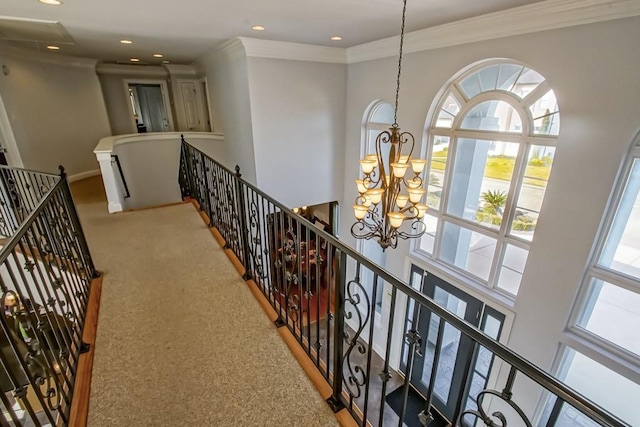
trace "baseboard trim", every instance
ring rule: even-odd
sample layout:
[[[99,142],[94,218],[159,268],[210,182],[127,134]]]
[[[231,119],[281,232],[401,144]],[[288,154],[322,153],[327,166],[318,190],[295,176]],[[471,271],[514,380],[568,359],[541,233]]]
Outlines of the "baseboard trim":
[[[75,426],[80,427],[87,426],[92,374],[94,356],[102,288],[102,275],[92,281],[90,293],[82,339],[86,343],[90,344],[90,348],[88,352],[80,355],[77,370],[77,374],[74,389],[69,418],[69,426]]]
[[[85,179],[92,177],[101,175],[100,169],[94,169],[96,170],[92,170],[80,173],[79,174],[69,175],[67,179],[69,183],[71,183]]]

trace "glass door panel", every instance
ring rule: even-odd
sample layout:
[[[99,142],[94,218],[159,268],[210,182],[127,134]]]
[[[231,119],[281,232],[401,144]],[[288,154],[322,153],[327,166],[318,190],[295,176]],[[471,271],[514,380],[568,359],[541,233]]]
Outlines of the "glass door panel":
[[[440,358],[435,377],[433,404],[442,415],[451,420],[454,414],[456,404],[461,394],[469,390],[462,390],[465,382],[464,373],[464,365],[472,359],[472,379],[470,387],[477,394],[486,384],[493,356],[488,352],[472,354],[473,342],[450,324],[445,324],[441,341]],[[455,315],[480,328],[492,336],[498,337],[504,316],[464,292],[432,274],[426,274],[418,267],[412,266],[410,285],[418,290]],[[432,373],[433,362],[441,318],[409,299],[407,306],[405,331],[416,328],[421,338],[418,350],[415,355],[410,383],[422,396],[427,396]],[[403,372],[407,372],[408,344],[404,341],[401,368]],[[467,407],[474,403],[473,399],[467,402]]]

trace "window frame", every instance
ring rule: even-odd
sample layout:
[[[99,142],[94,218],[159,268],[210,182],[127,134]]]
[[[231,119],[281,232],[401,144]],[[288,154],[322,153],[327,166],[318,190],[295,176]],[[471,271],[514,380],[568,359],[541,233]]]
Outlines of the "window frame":
[[[568,322],[566,332],[569,337],[578,341],[579,345],[573,347],[578,351],[587,354],[582,349],[588,349],[602,356],[595,360],[613,370],[629,377],[629,368],[633,373],[637,383],[640,379],[640,355],[633,352],[579,325],[582,316],[589,303],[593,280],[600,280],[628,291],[640,295],[640,278],[635,278],[627,274],[599,265],[599,261],[612,228],[629,180],[635,161],[640,162],[640,132],[635,138],[622,163],[617,176],[590,255]]]
[[[511,90],[516,85],[524,69],[535,70],[516,61],[506,60],[492,60],[476,64],[455,77],[445,85],[434,108],[428,116],[423,137],[424,144],[423,153],[427,161],[426,177],[432,174],[433,149],[437,137],[445,137],[449,139],[448,154],[441,184],[442,191],[438,209],[430,207],[426,214],[438,220],[431,254],[421,248],[421,239],[416,239],[411,246],[411,254],[435,267],[455,276],[474,289],[478,289],[511,305],[517,296],[505,289],[498,287],[499,279],[507,250],[510,245],[529,252],[532,242],[513,233],[512,228],[532,147],[557,147],[558,134],[543,134],[535,133],[535,119],[531,107],[553,89],[546,78],[522,98],[510,90],[489,89],[469,98],[460,85],[466,78],[482,69],[495,65],[509,64],[524,67],[514,81]],[[447,209],[450,197],[459,138],[465,138],[518,144],[518,148],[501,224],[498,229],[448,213]],[[495,239],[496,245],[488,276],[486,280],[441,258],[441,251],[444,239],[443,232],[446,223]],[[460,129],[462,122],[470,111],[478,105],[488,101],[504,101],[521,117],[522,129],[517,132],[508,132]],[[458,103],[459,111],[452,119],[450,127],[438,126],[438,119],[450,96]],[[425,179],[427,191],[429,179]],[[523,278],[527,263],[521,274]],[[556,110],[560,118],[560,108]]]

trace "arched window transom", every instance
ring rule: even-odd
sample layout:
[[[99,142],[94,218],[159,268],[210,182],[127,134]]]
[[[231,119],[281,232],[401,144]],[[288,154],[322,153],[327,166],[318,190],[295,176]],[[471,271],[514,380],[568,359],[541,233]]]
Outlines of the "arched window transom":
[[[428,231],[417,245],[417,252],[475,281],[512,297],[517,295],[529,248],[539,217],[553,161],[560,120],[556,97],[546,80],[536,71],[517,63],[492,61],[474,67],[450,83],[439,100],[428,130],[428,168],[427,203],[430,209],[425,219]]]

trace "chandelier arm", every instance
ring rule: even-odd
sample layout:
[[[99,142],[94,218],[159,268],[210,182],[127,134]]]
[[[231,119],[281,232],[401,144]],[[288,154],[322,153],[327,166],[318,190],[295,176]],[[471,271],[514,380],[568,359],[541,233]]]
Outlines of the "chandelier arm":
[[[417,219],[410,225],[413,232],[409,233],[403,231],[397,233],[397,236],[405,240],[412,238],[416,238],[420,237],[424,235],[426,231],[426,226],[423,221]]]
[[[362,221],[358,221],[351,226],[351,233],[353,237],[360,239],[366,239],[368,240],[372,238],[378,236],[376,237],[382,238],[379,228],[372,228],[370,224]]]
[[[386,171],[384,161],[382,157],[382,144],[388,143],[392,143],[392,134],[388,131],[383,131],[379,133],[376,139],[376,153],[378,164],[379,173],[378,180],[382,184],[383,188],[386,184],[384,177],[387,176],[388,171]],[[390,169],[390,162],[388,166]]]
[[[422,178],[420,177],[420,173],[417,173],[413,172],[414,174],[414,178],[413,176],[412,180],[419,180],[419,185],[414,188],[421,188],[424,182]],[[403,184],[408,188],[410,188],[410,187],[406,178],[404,176],[402,179]],[[417,181],[413,181],[414,184]]]
[[[419,213],[419,211],[415,205],[411,203],[411,205],[405,207],[400,210],[399,212],[404,213],[407,217],[404,219],[409,220],[416,219]]]
[[[408,155],[410,159],[412,155],[414,150],[415,144],[415,139],[413,135],[409,132],[402,132],[399,137],[401,147],[405,145],[403,144],[411,143],[410,150],[408,154]]]

